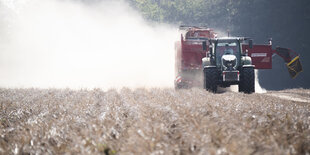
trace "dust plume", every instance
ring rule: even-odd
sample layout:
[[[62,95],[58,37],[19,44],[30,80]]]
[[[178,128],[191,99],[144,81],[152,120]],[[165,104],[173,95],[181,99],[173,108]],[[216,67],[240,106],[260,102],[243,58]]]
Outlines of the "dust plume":
[[[0,0],[0,87],[16,87],[63,88],[67,87],[72,88],[92,88],[97,87],[105,89],[109,88],[132,87],[172,87],[174,78],[174,42],[178,36],[175,28],[171,25],[159,24],[152,24],[147,22],[134,10],[129,5],[123,1],[103,2],[96,2],[91,4],[87,4],[71,0],[66,1],[54,0],[25,0],[21,1],[13,0]]]
[[[259,74],[257,73],[259,73],[257,69],[255,69],[255,92],[258,93],[266,93],[267,92],[266,89],[262,88],[259,83]]]

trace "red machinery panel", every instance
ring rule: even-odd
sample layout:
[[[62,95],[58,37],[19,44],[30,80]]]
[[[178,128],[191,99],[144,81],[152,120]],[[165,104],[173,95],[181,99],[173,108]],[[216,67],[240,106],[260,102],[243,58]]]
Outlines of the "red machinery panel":
[[[272,69],[272,56],[273,52],[272,47],[271,45],[253,45],[253,47],[251,50],[248,45],[242,45],[243,52],[245,52],[246,48],[248,50],[248,54],[252,59],[252,64],[255,65],[255,69]]]
[[[206,56],[206,52],[203,51],[202,46],[202,41],[185,41],[183,42],[182,43],[182,68],[184,69],[197,68],[201,68],[202,62],[202,58]]]

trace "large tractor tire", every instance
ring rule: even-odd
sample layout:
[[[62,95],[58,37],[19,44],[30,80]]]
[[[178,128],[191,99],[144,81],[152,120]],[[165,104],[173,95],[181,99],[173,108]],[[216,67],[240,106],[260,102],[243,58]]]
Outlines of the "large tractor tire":
[[[208,91],[216,93],[217,89],[217,72],[216,68],[205,68],[204,71],[204,88]]]
[[[175,85],[175,90],[183,89],[187,89],[190,87],[185,83],[178,83],[176,84]]]
[[[238,86],[238,91],[240,92],[244,92],[243,86],[241,82],[241,80],[240,81],[240,82]],[[241,79],[241,77],[239,78]]]
[[[174,87],[175,85],[175,90],[183,89],[181,88],[183,87],[179,84],[176,84],[175,82]]]
[[[240,81],[239,86],[239,92],[242,92],[250,94],[250,93],[254,93],[255,91],[255,79],[254,68],[252,67],[248,67],[250,68],[243,68]]]

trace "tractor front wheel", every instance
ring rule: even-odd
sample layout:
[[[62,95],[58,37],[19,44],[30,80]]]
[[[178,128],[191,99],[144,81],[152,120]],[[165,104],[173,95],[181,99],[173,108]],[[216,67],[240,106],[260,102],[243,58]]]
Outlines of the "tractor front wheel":
[[[216,68],[205,68],[204,71],[204,87],[207,91],[214,92],[214,94],[217,90],[217,72]]]
[[[243,68],[241,75],[241,77],[239,85],[239,92],[242,92],[250,94],[251,93],[255,92],[255,79],[254,68],[252,67],[248,67],[250,68]]]

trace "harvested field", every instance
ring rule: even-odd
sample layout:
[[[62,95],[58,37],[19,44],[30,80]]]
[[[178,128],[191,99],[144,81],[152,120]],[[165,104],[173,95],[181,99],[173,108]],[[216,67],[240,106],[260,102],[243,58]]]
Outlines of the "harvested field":
[[[310,154],[310,102],[310,90],[298,89],[268,92],[264,94],[253,94],[249,95],[235,92],[225,92],[218,94],[213,94],[197,88],[177,91],[170,89],[137,89],[133,90],[125,88],[120,90],[112,90],[104,91],[99,89],[89,90],[49,89],[0,89],[0,101],[1,105],[0,118],[0,154],[38,153],[59,154],[66,153],[77,154]],[[291,96],[284,97],[286,93]]]

